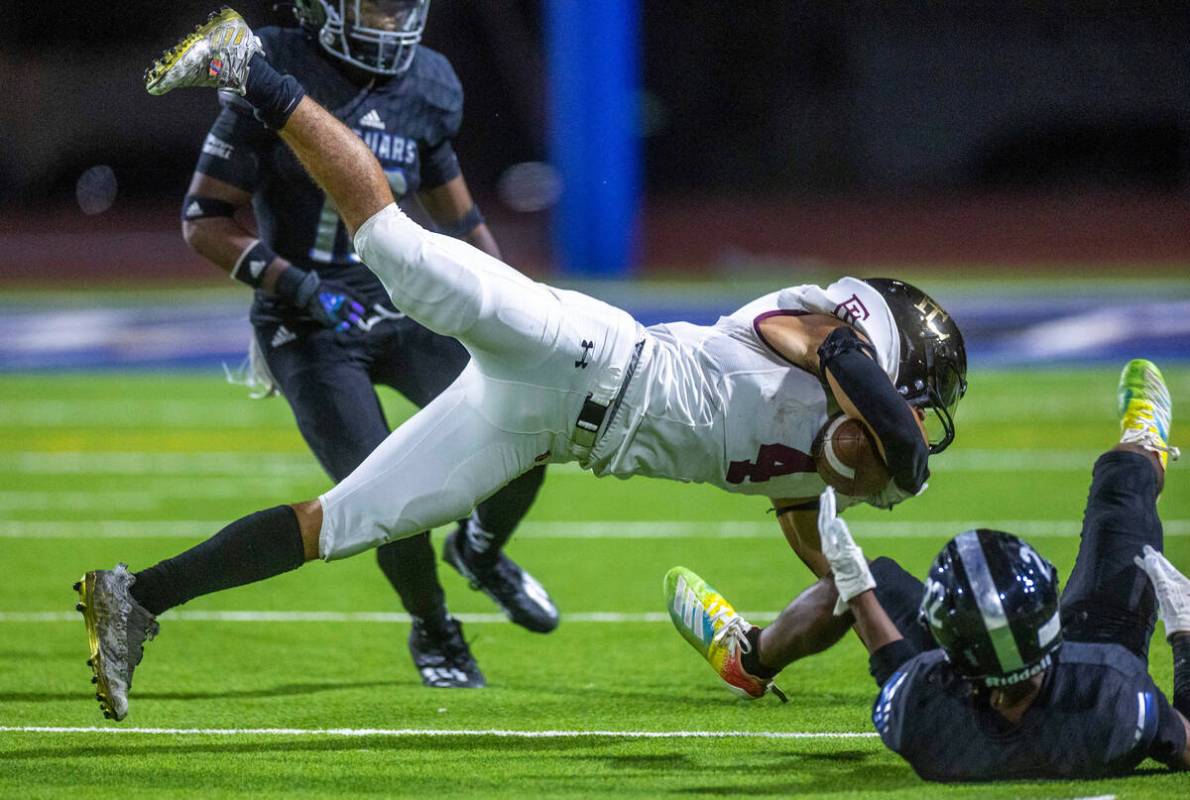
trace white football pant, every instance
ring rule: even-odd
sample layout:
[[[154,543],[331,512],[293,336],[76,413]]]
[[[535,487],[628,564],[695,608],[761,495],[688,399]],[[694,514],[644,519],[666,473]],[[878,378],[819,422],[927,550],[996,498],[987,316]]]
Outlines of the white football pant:
[[[471,363],[447,390],[392,433],[354,472],[320,498],[324,512],[319,551],[324,559],[336,559],[466,517],[479,503],[538,463],[582,460],[586,452],[570,441],[585,398],[607,404],[616,393],[643,330],[626,312],[577,292],[555,289],[534,281],[465,242],[425,230],[392,204],[364,223],[355,236],[356,252],[385,285],[396,307],[434,332],[460,339],[472,355]]]

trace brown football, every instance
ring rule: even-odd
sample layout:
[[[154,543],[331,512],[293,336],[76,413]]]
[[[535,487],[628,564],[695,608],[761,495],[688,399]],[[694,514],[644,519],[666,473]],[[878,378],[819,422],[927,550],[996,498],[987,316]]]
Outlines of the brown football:
[[[812,453],[818,473],[826,483],[842,494],[855,497],[867,497],[884,489],[890,478],[886,465],[881,458],[871,435],[859,420],[838,414],[827,421],[816,437],[812,447]]]

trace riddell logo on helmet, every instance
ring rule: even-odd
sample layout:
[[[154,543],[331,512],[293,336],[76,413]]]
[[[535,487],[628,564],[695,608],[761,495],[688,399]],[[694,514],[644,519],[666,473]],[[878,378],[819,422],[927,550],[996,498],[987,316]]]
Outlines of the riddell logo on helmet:
[[[854,293],[850,298],[839,304],[834,311],[834,315],[848,322],[866,321],[870,316],[870,313],[860,298]]]

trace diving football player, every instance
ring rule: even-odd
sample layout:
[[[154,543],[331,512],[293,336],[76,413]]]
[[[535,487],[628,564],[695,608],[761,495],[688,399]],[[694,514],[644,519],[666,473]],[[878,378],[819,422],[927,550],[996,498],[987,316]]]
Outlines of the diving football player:
[[[832,572],[805,592],[759,637],[722,596],[689,571],[676,567],[667,578],[670,609],[676,627],[721,671],[719,663],[741,665],[740,653],[765,660],[774,670],[833,645],[853,625],[870,653],[869,668],[880,689],[871,717],[885,745],[902,756],[923,779],[942,781],[1051,778],[1080,779],[1126,774],[1150,756],[1176,769],[1190,769],[1190,581],[1163,556],[1163,531],[1156,507],[1168,462],[1179,454],[1169,443],[1172,403],[1160,372],[1150,361],[1134,360],[1123,369],[1119,389],[1122,434],[1118,444],[1096,460],[1076,564],[1061,599],[1054,567],[1025,542],[1010,533],[981,529],[958,534],[937,555],[924,586],[888,557],[869,562],[836,512],[833,489],[824,492],[819,523],[823,552]],[[1175,658],[1172,705],[1148,674],[1148,648],[1159,610]]]
[[[600,476],[650,476],[713,484],[728,491],[774,498],[814,499],[824,486],[808,453],[814,436],[836,406],[867,421],[892,475],[888,487],[864,501],[887,508],[921,491],[928,476],[928,456],[954,438],[952,414],[965,388],[963,343],[947,314],[923,293],[899,281],[844,278],[827,287],[795,286],[760,298],[709,327],[675,323],[644,328],[625,312],[586,295],[539,284],[461,240],[424,230],[396,207],[384,172],[362,140],[308,96],[295,76],[278,74],[261,53],[261,44],[238,14],[225,8],[150,68],[146,86],[154,95],[185,86],[217,86],[241,93],[260,119],[278,134],[332,199],[354,239],[356,252],[384,285],[397,308],[438,334],[457,337],[472,358],[452,385],[386,438],[351,474],[318,499],[267,509],[232,523],[206,542],[134,575],[124,567],[87,573],[80,586],[101,707],[117,720],[127,713],[127,692],[145,640],[157,632],[155,616],[195,597],[272,577],[314,558],[343,558],[466,516],[480,502],[539,464],[574,462]],[[822,562],[822,553],[805,538],[816,518],[814,510],[800,506],[782,510],[782,522],[797,534],[807,563]],[[914,297],[914,326],[903,330],[895,308]]]
[[[359,261],[333,201],[314,183],[276,135],[253,116],[253,109],[234,93],[220,93],[221,110],[206,139],[182,209],[183,229],[189,246],[256,292],[251,314],[254,334],[249,361],[264,387],[277,390],[287,399],[304,439],[334,482],[344,480],[390,432],[373,384],[388,385],[422,408],[451,384],[469,362],[468,352],[456,339],[434,333],[399,311],[373,273]],[[463,91],[445,57],[419,44],[429,8],[429,0],[366,0],[358,5],[344,0],[299,0],[295,5],[299,28],[263,28],[258,36],[276,70],[296,76],[309,93],[361,138],[380,164],[395,198],[416,196],[440,230],[498,258],[499,250],[470,194],[451,143],[461,124]],[[542,481],[543,466],[525,473],[478,507],[446,540],[447,561],[500,604],[512,621],[536,632],[551,632],[558,623],[558,612],[543,587],[502,552],[503,546],[531,504]],[[423,684],[440,687],[481,687],[485,682],[456,621],[448,612],[428,531],[377,547],[377,562],[414,620],[408,644]],[[260,237],[244,227],[235,215],[252,205]]]

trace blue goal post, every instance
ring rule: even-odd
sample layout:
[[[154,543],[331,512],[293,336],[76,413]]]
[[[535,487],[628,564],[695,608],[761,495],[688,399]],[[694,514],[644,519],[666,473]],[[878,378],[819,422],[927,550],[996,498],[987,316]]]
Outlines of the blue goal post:
[[[641,148],[638,119],[640,0],[545,0],[550,160],[559,173],[562,191],[553,215],[553,240],[558,264],[569,274],[610,277],[628,274],[635,264],[637,252],[637,226],[641,189]]]

